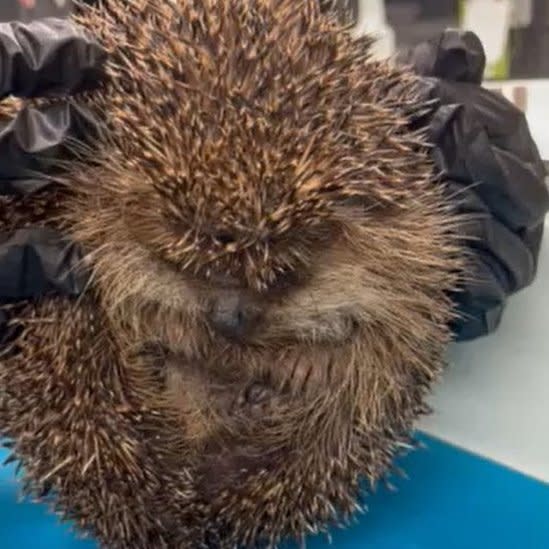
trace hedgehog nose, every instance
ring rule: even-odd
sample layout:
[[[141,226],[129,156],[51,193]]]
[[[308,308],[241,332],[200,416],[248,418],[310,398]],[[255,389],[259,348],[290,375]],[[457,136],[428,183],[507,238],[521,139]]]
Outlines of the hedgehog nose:
[[[238,295],[231,294],[222,296],[214,300],[208,315],[211,327],[219,334],[228,339],[240,341],[246,339],[257,325],[261,315],[258,307],[254,304]]]

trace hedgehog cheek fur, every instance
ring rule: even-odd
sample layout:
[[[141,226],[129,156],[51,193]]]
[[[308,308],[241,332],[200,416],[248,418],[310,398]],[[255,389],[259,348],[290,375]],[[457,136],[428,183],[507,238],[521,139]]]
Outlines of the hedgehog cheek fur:
[[[423,110],[417,80],[407,71],[370,60],[367,41],[355,43],[335,21],[319,14],[317,0],[184,0],[105,2],[97,9],[86,8],[80,22],[99,36],[111,53],[107,86],[80,99],[107,122],[107,133],[90,160],[83,156],[55,191],[57,217],[51,219],[27,196],[25,204],[6,203],[6,223],[19,223],[21,212],[42,212],[45,224],[56,224],[83,246],[91,276],[89,288],[77,301],[53,297],[14,308],[15,341],[0,359],[0,426],[25,469],[28,491],[51,501],[58,512],[108,547],[124,549],[275,546],[286,536],[297,538],[347,521],[358,508],[360,478],[375,484],[387,471],[417,417],[426,411],[425,396],[440,373],[453,310],[448,294],[456,286],[462,266],[455,219],[441,183],[436,181],[423,137],[409,128],[412,115]]]

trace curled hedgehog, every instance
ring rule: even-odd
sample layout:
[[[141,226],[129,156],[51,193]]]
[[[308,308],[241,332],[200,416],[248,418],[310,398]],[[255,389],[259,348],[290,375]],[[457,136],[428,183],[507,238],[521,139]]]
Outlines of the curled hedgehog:
[[[78,156],[65,179],[30,198],[6,200],[2,222],[5,228],[32,222],[63,229],[85,251],[83,264],[90,275],[89,287],[79,299],[50,298],[16,307],[16,336],[0,365],[0,424],[24,468],[29,492],[52,502],[57,512],[110,548],[276,547],[284,538],[298,538],[345,522],[358,510],[362,479],[374,484],[388,472],[399,449],[406,446],[415,419],[426,411],[425,398],[440,372],[454,314],[450,296],[461,276],[463,255],[455,229],[458,220],[431,161],[428,144],[417,122],[425,108],[418,79],[404,69],[370,58],[370,38],[355,39],[313,0],[130,0],[85,8],[77,22],[95,33],[109,53],[108,78],[102,88],[77,99],[106,123],[92,151],[75,144]]]

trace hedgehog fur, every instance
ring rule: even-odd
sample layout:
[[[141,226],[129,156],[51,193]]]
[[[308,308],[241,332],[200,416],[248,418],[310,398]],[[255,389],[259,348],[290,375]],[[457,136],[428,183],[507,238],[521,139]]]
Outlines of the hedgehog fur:
[[[68,175],[35,195],[4,199],[0,223],[4,229],[35,223],[59,227],[86,250],[84,266],[91,274],[88,289],[77,301],[54,296],[11,307],[16,338],[0,359],[0,428],[25,473],[27,492],[52,504],[55,511],[109,548],[276,547],[284,538],[298,539],[347,522],[359,508],[361,480],[374,484],[389,471],[394,457],[408,442],[415,419],[426,411],[425,398],[440,373],[453,310],[449,294],[456,286],[461,268],[455,216],[441,181],[437,181],[425,137],[412,122],[424,108],[419,82],[407,70],[370,58],[370,38],[356,39],[331,15],[321,13],[315,0],[123,0],[85,8],[76,21],[99,38],[110,54],[107,80],[100,90],[75,99],[89,108],[106,124],[92,151],[82,145]],[[209,321],[212,306],[235,299],[253,314],[253,325],[239,341],[220,335]]]

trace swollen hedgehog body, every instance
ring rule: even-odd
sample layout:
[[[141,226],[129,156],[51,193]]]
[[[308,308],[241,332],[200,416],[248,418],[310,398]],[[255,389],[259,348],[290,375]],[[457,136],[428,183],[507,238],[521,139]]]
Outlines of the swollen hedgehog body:
[[[81,99],[108,124],[96,151],[89,158],[85,150],[66,182],[54,188],[57,217],[41,219],[61,226],[83,246],[92,276],[88,292],[75,302],[55,298],[19,307],[19,332],[11,352],[2,359],[0,422],[26,472],[30,491],[53,499],[56,509],[110,548],[276,546],[284,536],[297,537],[345,521],[356,510],[360,479],[374,482],[388,471],[415,418],[425,410],[424,397],[440,371],[452,310],[448,296],[460,268],[451,212],[420,135],[410,130],[410,118],[422,108],[414,76],[368,57],[368,41],[355,41],[311,1],[259,0],[128,0],[85,11],[80,20],[110,51],[109,81],[102,90]],[[44,210],[12,204],[13,212]]]

